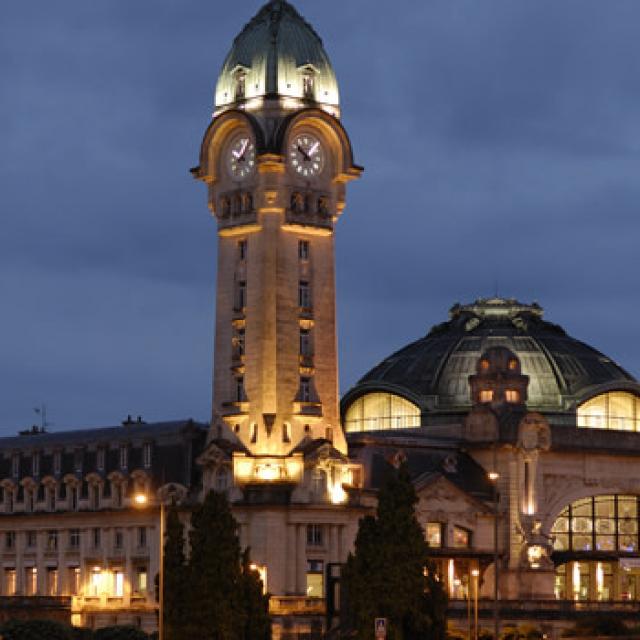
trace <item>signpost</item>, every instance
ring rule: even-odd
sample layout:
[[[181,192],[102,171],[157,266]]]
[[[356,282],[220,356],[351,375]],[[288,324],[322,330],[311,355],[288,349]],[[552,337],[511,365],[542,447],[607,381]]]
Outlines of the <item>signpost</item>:
[[[375,636],[376,640],[386,640],[387,636],[387,618],[375,618]]]

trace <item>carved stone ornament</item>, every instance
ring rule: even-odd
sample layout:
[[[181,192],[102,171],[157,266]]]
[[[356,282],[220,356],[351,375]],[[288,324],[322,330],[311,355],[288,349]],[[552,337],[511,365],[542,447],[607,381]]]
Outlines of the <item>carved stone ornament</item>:
[[[526,415],[520,423],[518,437],[518,447],[526,452],[541,451],[548,451],[551,445],[551,434],[549,425],[547,421],[541,414],[533,412]]]
[[[464,427],[465,439],[475,441],[495,441],[498,436],[498,421],[495,414],[488,408],[484,406],[478,406],[473,408],[469,414],[465,418]]]

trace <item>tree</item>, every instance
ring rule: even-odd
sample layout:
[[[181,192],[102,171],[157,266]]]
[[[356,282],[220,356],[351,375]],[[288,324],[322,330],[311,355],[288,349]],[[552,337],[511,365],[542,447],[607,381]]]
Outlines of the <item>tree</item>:
[[[268,611],[269,605],[269,597],[264,592],[264,586],[257,571],[251,568],[249,548],[243,552],[242,569],[242,598],[244,605],[245,613],[244,640],[271,640],[271,622]]]
[[[432,640],[441,640],[445,637],[447,596],[429,554],[423,531],[415,516],[414,509],[417,499],[406,465],[402,465],[398,470],[391,471],[379,492],[376,517],[368,516],[361,520],[355,543],[355,554],[350,554],[343,573],[344,602],[347,609],[348,623],[359,640],[371,640],[374,636],[374,619],[379,616],[389,620],[388,640],[416,640],[428,637]]]
[[[203,640],[242,640],[245,620],[241,583],[241,557],[237,531],[237,524],[231,513],[226,497],[212,490],[193,512],[191,517],[189,573],[189,614],[182,637]]]
[[[184,626],[187,620],[187,598],[188,588],[185,549],[184,529],[176,505],[171,505],[167,511],[166,524],[166,537],[164,543],[164,604],[163,602],[165,640],[181,640],[184,636]]]
[[[71,628],[58,622],[46,620],[31,620],[27,621],[11,620],[0,626],[0,636],[4,640],[41,640],[45,638],[48,640],[72,640],[72,635]]]

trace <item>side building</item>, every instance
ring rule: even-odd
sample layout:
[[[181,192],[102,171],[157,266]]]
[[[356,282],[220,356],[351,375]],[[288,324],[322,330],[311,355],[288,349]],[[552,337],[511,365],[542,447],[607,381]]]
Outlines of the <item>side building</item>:
[[[203,446],[208,426],[189,421],[149,424],[128,418],[120,427],[53,433],[47,433],[35,428],[16,437],[0,438],[0,551],[2,564],[0,578],[0,619],[50,617],[92,628],[115,624],[132,624],[148,631],[157,628],[157,608],[154,581],[159,569],[159,503],[174,500],[186,504],[199,497],[200,470],[195,461]]]

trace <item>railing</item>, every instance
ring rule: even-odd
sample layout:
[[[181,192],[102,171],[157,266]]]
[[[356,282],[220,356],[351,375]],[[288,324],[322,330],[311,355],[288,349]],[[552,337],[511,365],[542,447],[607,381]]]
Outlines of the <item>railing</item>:
[[[326,608],[324,599],[320,598],[311,598],[303,596],[272,596],[269,603],[269,611],[271,615],[324,615]]]
[[[529,617],[535,612],[536,616],[550,615],[554,617],[584,613],[619,613],[636,614],[640,613],[640,601],[627,601],[553,600],[499,600],[500,617]],[[467,616],[468,604],[466,599],[449,600],[449,614],[455,617]],[[478,604],[479,617],[488,618],[493,617],[494,603],[493,599],[479,599]],[[519,616],[521,612],[525,616]]]

